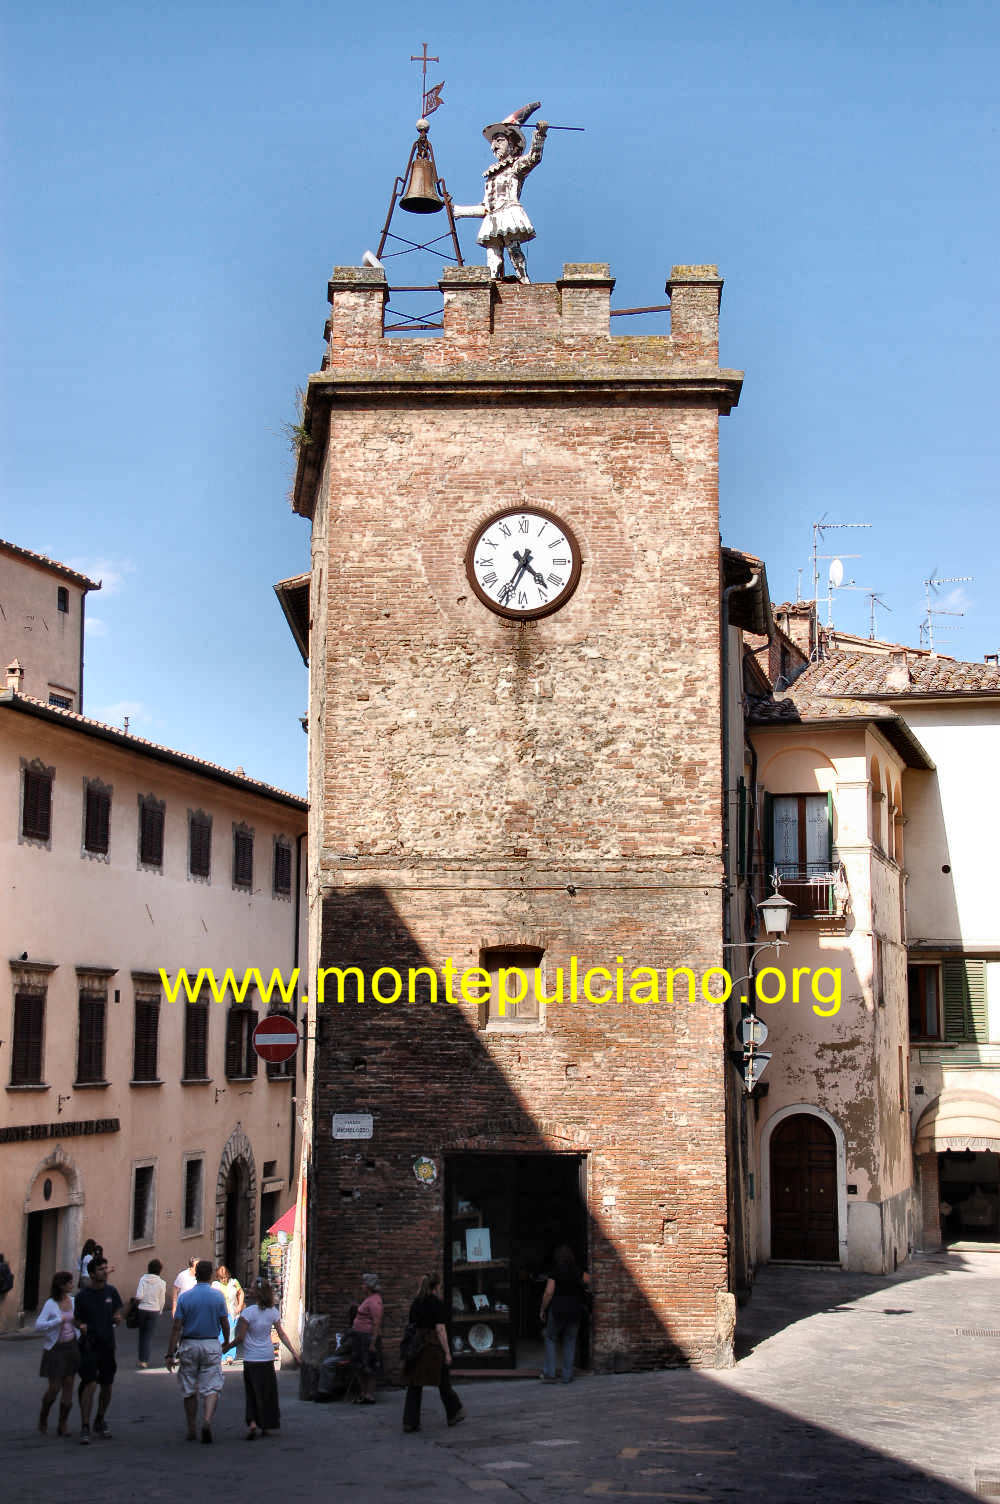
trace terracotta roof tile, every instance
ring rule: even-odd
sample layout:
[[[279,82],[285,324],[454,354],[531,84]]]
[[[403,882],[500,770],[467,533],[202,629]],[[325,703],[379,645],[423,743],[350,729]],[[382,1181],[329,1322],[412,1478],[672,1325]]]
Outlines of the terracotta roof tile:
[[[46,720],[63,723],[76,729],[157,759],[173,763],[266,798],[272,798],[305,810],[309,804],[302,797],[200,758],[170,748],[69,710],[54,706],[34,697],[11,691],[0,693],[0,708],[9,708],[35,715]]]
[[[102,582],[93,580],[68,566],[3,539],[0,539],[0,550],[5,551],[14,556],[42,566],[54,573],[70,580],[80,586],[86,591],[102,589]]]

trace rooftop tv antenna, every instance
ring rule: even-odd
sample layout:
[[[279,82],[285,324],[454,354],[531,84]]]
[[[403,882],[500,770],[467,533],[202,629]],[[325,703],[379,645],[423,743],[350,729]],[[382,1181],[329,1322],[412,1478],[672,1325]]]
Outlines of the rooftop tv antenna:
[[[846,523],[825,521],[825,513],[823,518],[813,523],[812,566],[813,587],[812,598],[815,605],[816,626],[815,631],[815,640],[811,646],[810,661],[817,661],[821,655],[820,635],[818,621],[818,591],[820,571],[819,564],[820,559],[838,561],[847,558],[858,558],[862,555],[841,553],[836,555],[818,553],[826,531],[848,529],[871,529],[872,523]],[[831,613],[832,605],[832,594],[828,586],[828,627],[832,625]],[[839,588],[839,581],[834,588]]]
[[[877,639],[876,604],[892,614],[892,610],[874,590],[866,591],[869,597],[869,612],[870,616],[869,633],[869,639],[873,641]]]
[[[934,654],[934,617],[942,615],[961,617],[965,616],[965,611],[934,606],[931,601],[938,599],[941,585],[970,582],[975,578],[971,576],[955,577],[940,577],[935,566],[929,578],[923,581],[925,589],[925,616],[920,625],[920,642],[922,647],[926,643],[930,652]],[[957,630],[955,627],[943,625],[936,628],[939,633]]]

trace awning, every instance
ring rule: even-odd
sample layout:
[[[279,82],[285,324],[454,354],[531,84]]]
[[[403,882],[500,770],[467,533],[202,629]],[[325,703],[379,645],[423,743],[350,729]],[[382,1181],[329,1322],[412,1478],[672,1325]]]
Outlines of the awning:
[[[275,1236],[282,1232],[286,1233],[289,1238],[293,1237],[296,1212],[296,1207],[294,1203],[276,1222],[267,1229],[268,1235]]]
[[[1000,1152],[1000,1099],[984,1092],[951,1089],[943,1091],[923,1112],[918,1122],[914,1142],[914,1154],[920,1155],[948,1150],[981,1152],[986,1151]]]

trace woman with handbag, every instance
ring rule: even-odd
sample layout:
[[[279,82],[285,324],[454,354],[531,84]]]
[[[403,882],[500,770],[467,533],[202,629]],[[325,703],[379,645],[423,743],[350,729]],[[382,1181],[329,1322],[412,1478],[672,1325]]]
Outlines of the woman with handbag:
[[[166,1294],[166,1283],[161,1279],[162,1262],[154,1258],[147,1264],[147,1273],[140,1279],[135,1296],[129,1305],[125,1320],[128,1327],[135,1326],[138,1330],[138,1369],[148,1369],[152,1350],[153,1338],[157,1320],[164,1307]]]
[[[50,1297],[43,1306],[36,1320],[36,1328],[46,1336],[39,1374],[48,1381],[42,1401],[39,1419],[39,1430],[44,1435],[47,1431],[48,1414],[56,1398],[60,1394],[58,1434],[64,1436],[73,1401],[73,1380],[80,1367],[79,1329],[75,1324],[75,1303],[70,1291],[75,1279],[72,1271],[62,1271],[55,1274],[52,1281]]]
[[[450,1369],[452,1360],[446,1326],[447,1314],[440,1296],[440,1279],[437,1275],[424,1277],[409,1312],[403,1371],[407,1386],[403,1415],[403,1431],[410,1433],[420,1430],[422,1387],[433,1386],[438,1388],[445,1410],[448,1425],[453,1426],[466,1419],[462,1403],[451,1383]]]

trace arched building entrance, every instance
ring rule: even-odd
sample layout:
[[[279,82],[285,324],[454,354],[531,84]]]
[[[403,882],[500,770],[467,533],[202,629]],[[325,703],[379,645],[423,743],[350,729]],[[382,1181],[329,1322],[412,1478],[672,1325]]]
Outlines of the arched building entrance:
[[[840,1144],[826,1114],[820,1115],[813,1109],[786,1109],[768,1124],[767,1140],[762,1147],[768,1173],[770,1225],[770,1247],[766,1255],[773,1259],[830,1263],[842,1263],[842,1230],[840,1208]]]
[[[83,1199],[82,1179],[76,1166],[60,1147],[42,1160],[34,1171],[24,1203],[22,1286],[19,1296],[20,1310],[36,1311],[48,1296],[53,1275],[58,1269],[76,1270],[81,1242]]]
[[[252,1146],[241,1125],[237,1125],[227,1142],[220,1161],[216,1195],[215,1254],[216,1263],[224,1263],[243,1285],[255,1278],[258,1271],[257,1176]]]

